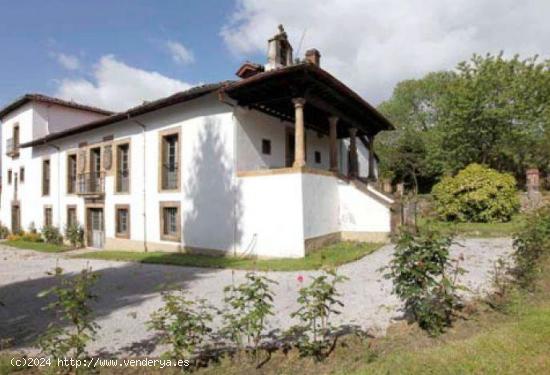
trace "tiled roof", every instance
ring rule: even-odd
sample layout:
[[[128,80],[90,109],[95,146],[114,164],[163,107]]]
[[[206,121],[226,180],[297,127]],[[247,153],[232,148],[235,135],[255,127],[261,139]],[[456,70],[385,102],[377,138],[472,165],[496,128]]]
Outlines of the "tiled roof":
[[[71,101],[68,101],[53,97],[48,96],[41,94],[32,93],[30,94],[26,94],[17,99],[0,110],[0,119],[4,117],[9,113],[27,103],[33,101],[58,105],[70,108],[101,114],[108,116],[113,114],[113,112],[95,107],[82,104]]]
[[[21,147],[29,147],[47,143],[61,138],[115,123],[123,120],[150,112],[179,103],[185,102],[192,99],[205,95],[217,90],[227,84],[231,83],[231,81],[223,81],[218,83],[206,84],[201,86],[197,86],[187,90],[153,101],[137,106],[123,112],[113,114],[110,116],[96,120],[59,132],[50,134],[44,137],[25,143],[21,144]]]

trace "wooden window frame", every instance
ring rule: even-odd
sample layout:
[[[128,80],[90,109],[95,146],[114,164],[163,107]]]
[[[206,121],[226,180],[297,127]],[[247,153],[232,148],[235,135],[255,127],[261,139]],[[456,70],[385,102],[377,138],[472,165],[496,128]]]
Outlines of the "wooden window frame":
[[[53,209],[51,205],[44,205],[43,210],[43,225],[44,227],[49,226],[53,226]],[[46,220],[48,216],[47,213],[48,210],[50,210],[50,222],[48,226],[47,221],[48,220]]]
[[[41,180],[41,184],[42,196],[49,196],[51,193],[51,162],[49,158],[44,158],[46,159],[42,159],[41,168],[41,174],[42,172]],[[48,178],[47,193],[45,190],[46,187],[45,182],[45,166],[46,162],[48,165]]]
[[[130,209],[130,205],[126,204],[119,204],[115,205],[115,237],[117,238],[121,238],[128,239],[130,238],[131,226],[131,221],[130,216],[131,212]],[[126,232],[119,232],[119,227],[118,223],[119,217],[118,218],[119,210],[126,210],[127,212],[127,228]]]
[[[69,226],[70,224],[69,220],[70,216],[69,212],[74,209],[75,215],[75,223],[73,224],[78,224],[78,212],[77,205],[67,205],[66,208],[66,225]]]
[[[13,178],[13,173],[12,169],[8,169],[7,174],[7,184],[10,185],[12,184]]]
[[[78,171],[78,155],[76,151],[68,153],[67,152],[66,161],[66,189],[67,195],[75,195],[77,191],[78,177],[79,172]],[[74,183],[74,189],[71,193],[70,188],[70,159],[72,158],[74,157],[75,168]]]
[[[19,157],[20,143],[20,127],[19,123],[15,123],[12,130],[13,151],[13,156],[11,157],[15,159]],[[17,138],[16,136],[16,129],[17,131]],[[17,142],[15,142],[16,140],[17,139]]]
[[[132,177],[131,168],[131,144],[130,140],[125,140],[123,141],[117,142],[113,145],[114,149],[114,179],[115,177],[114,186],[114,194],[131,194],[131,175]],[[119,174],[119,156],[120,156],[119,152],[119,148],[126,145],[128,146],[128,188],[125,192],[120,190],[118,174]]]
[[[20,183],[24,183],[25,181],[25,169],[22,165],[19,170],[19,181]]]
[[[181,230],[182,232],[181,223],[181,215],[182,217],[181,208],[181,202],[177,201],[163,201],[159,203],[160,225],[160,237],[162,241],[181,242]],[[178,230],[176,236],[170,235],[166,235],[164,229],[165,225],[164,218],[164,208],[176,208],[177,210],[176,225]]]
[[[182,140],[181,133],[181,127],[176,127],[178,128],[173,128],[164,130],[159,132],[158,163],[158,192],[179,192],[181,189],[181,166],[182,162],[181,147]],[[177,135],[178,139],[176,150],[176,159],[177,167],[176,171],[177,187],[174,189],[165,189],[163,186],[163,156],[164,138],[174,135]]]

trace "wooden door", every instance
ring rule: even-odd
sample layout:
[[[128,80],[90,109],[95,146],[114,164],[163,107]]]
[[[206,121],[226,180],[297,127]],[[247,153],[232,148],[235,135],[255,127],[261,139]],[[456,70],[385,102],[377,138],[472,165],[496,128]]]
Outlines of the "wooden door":
[[[13,204],[12,207],[11,224],[12,232],[15,233],[19,233],[21,230],[21,217],[20,208],[19,204]]]
[[[96,248],[103,248],[104,242],[104,225],[103,208],[88,208],[87,228],[88,246]]]

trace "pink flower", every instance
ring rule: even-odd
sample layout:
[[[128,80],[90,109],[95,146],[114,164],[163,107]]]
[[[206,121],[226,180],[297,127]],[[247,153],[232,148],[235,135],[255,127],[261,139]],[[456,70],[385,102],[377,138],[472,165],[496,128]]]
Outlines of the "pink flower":
[[[302,275],[298,275],[297,277],[297,281],[301,283],[303,282],[304,278]]]

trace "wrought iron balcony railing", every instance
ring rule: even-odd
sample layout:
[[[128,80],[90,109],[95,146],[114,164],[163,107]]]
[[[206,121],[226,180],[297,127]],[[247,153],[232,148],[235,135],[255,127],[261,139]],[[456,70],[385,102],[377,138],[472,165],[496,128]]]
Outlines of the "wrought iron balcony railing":
[[[104,194],[105,190],[105,177],[103,172],[90,172],[86,173],[82,173],[77,176],[77,194],[82,195],[100,195]]]

